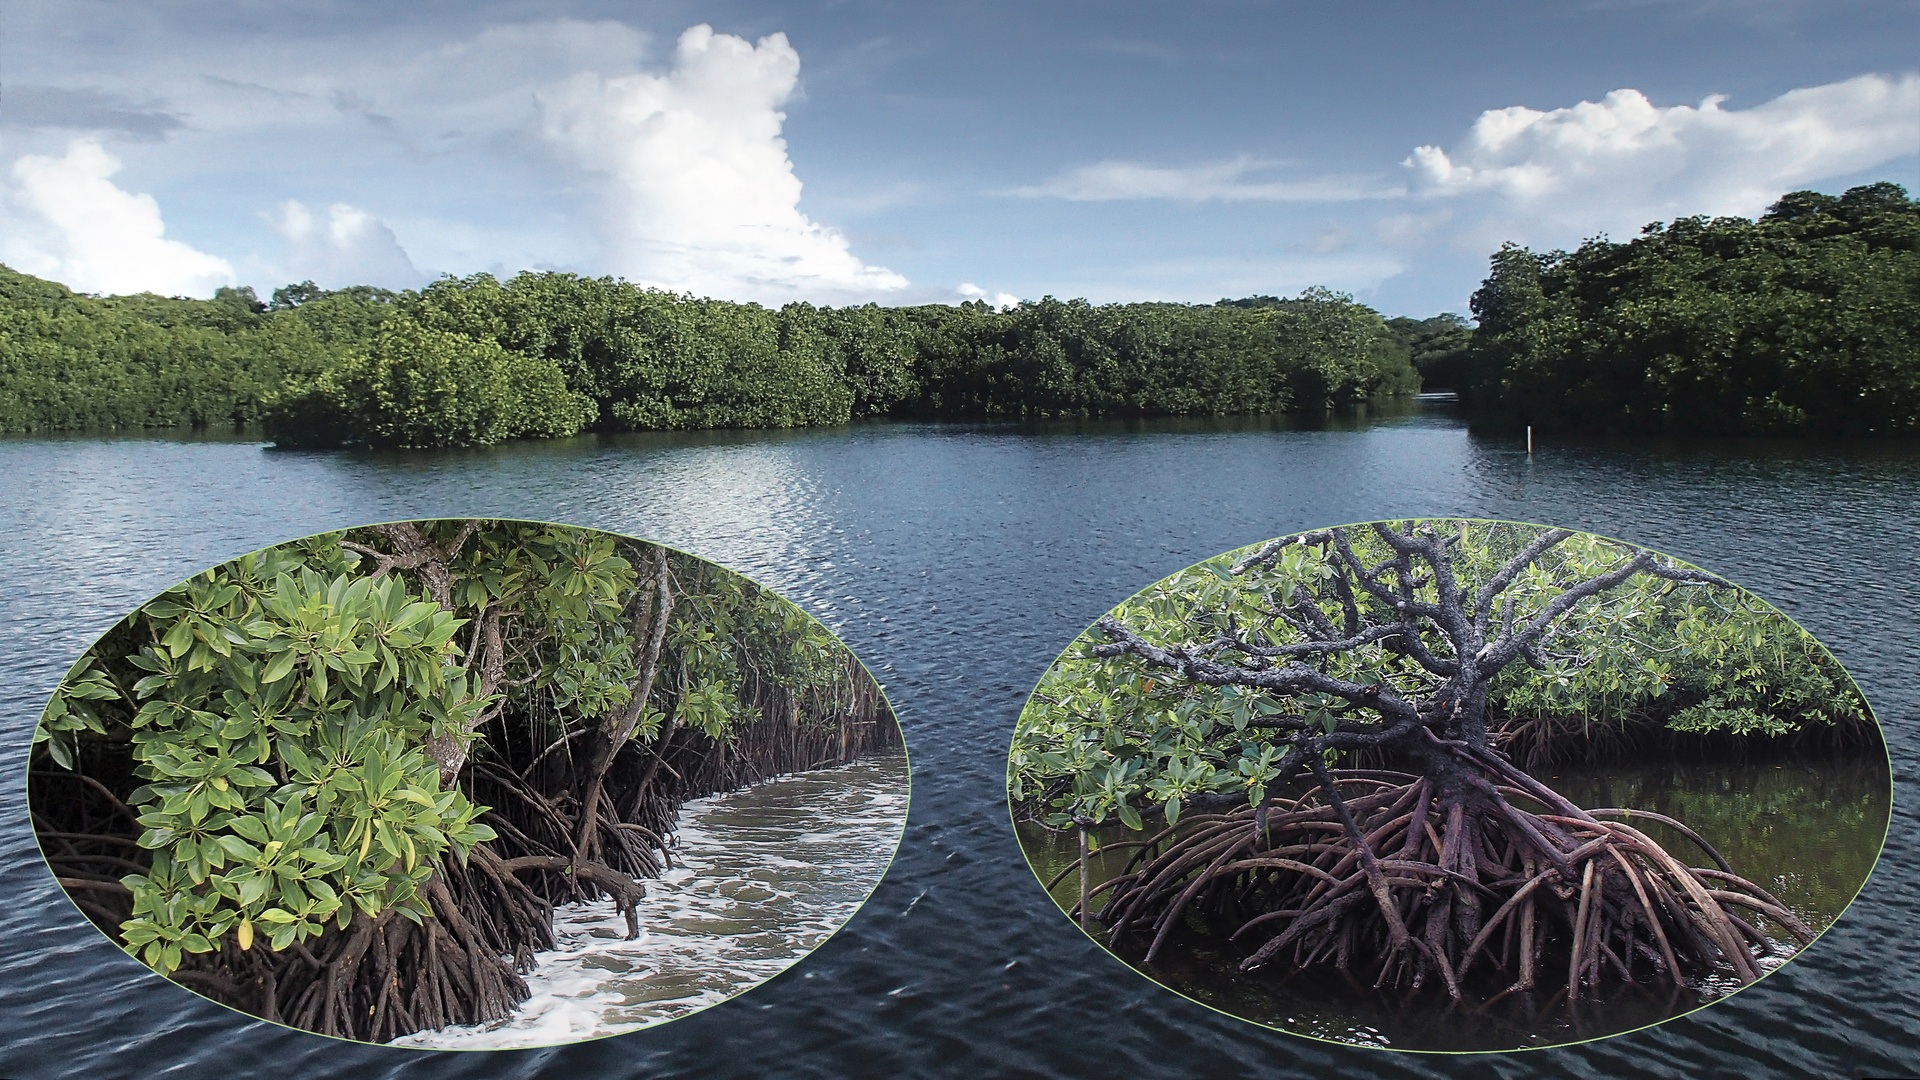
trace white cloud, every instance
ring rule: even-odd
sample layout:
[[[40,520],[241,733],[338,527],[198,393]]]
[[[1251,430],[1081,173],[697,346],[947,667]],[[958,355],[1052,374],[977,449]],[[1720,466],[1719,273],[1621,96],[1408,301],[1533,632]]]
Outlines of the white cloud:
[[[1491,196],[1512,213],[1544,223],[1584,223],[1587,234],[1601,227],[1633,231],[1650,220],[1699,214],[1754,216],[1787,190],[1821,180],[1853,174],[1920,151],[1920,74],[1896,78],[1873,75],[1792,91],[1747,110],[1723,109],[1724,95],[1709,96],[1698,106],[1657,107],[1637,90],[1618,89],[1601,100],[1543,112],[1520,106],[1483,112],[1463,145],[1450,152],[1436,146],[1420,146],[1404,163],[1415,178],[1415,194],[1434,197],[1480,194]]]
[[[1012,189],[1009,194],[1025,197],[1050,197],[1078,201],[1101,201],[1131,199],[1164,199],[1194,202],[1211,200],[1234,201],[1338,201],[1392,197],[1404,194],[1404,190],[1344,177],[1298,181],[1259,179],[1276,165],[1243,155],[1230,160],[1183,167],[1164,167],[1124,161],[1105,161],[1067,171],[1036,185]]]
[[[1019,298],[1010,293],[1002,292],[990,293],[986,290],[972,283],[961,283],[955,291],[967,301],[986,300],[997,310],[1005,310],[1017,307],[1021,304]]]
[[[1221,255],[1174,256],[1154,261],[1132,262],[1106,267],[1100,276],[1053,278],[1029,296],[1043,292],[1062,297],[1084,297],[1095,303],[1153,301],[1210,303],[1219,299],[1261,295],[1289,296],[1317,285],[1365,297],[1389,279],[1406,271],[1407,261],[1391,253],[1357,248],[1327,256],[1305,252],[1237,257]]]
[[[785,115],[779,110],[798,85],[799,58],[782,33],[763,38],[755,45],[700,25],[680,37],[672,69],[664,74],[635,74],[611,78],[584,71],[540,93],[544,135],[602,183],[606,269],[639,281],[706,295],[777,302],[790,299],[838,300],[896,291],[909,284],[900,274],[861,262],[840,230],[811,221],[799,208],[801,189],[781,135]]]
[[[1318,255],[1333,254],[1350,249],[1354,243],[1353,235],[1346,229],[1339,226],[1329,226],[1316,231],[1309,244],[1309,250]]]
[[[1397,214],[1373,222],[1370,232],[1375,240],[1391,248],[1403,248],[1424,243],[1456,217],[1453,207],[1444,206],[1431,212]]]
[[[418,287],[425,280],[387,225],[347,203],[334,203],[327,209],[324,221],[300,201],[286,200],[268,222],[287,242],[286,258],[279,275],[290,281],[311,280],[325,289],[366,283],[391,288]]]
[[[197,250],[181,241],[166,239],[159,205],[151,195],[123,191],[110,180],[122,164],[91,138],[72,141],[64,157],[29,155],[16,160],[11,172],[19,187],[7,194],[0,259],[20,271],[58,281],[77,291],[116,294],[150,291],[167,295],[210,296],[217,287],[234,284],[234,269],[225,259]]]

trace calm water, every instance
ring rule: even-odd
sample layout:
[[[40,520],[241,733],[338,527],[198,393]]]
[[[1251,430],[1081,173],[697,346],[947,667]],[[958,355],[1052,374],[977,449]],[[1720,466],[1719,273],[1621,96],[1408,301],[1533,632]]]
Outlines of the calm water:
[[[1843,759],[1783,763],[1662,762],[1560,770],[1539,778],[1584,807],[1624,807],[1652,811],[1686,822],[1741,873],[1779,899],[1817,933],[1830,928],[1873,869],[1889,818],[1887,761]],[[1325,968],[1283,973],[1241,973],[1237,965],[1250,950],[1198,935],[1176,933],[1150,968],[1144,963],[1145,945],[1134,939],[1120,944],[1121,955],[1155,979],[1208,1006],[1286,1031],[1358,1045],[1448,1051],[1545,1047],[1634,1030],[1724,998],[1742,988],[1733,978],[1701,978],[1679,993],[1616,984],[1586,995],[1575,1010],[1554,994],[1517,995],[1480,1008],[1458,1008],[1435,986],[1413,996],[1403,990],[1375,991],[1369,983]],[[1022,822],[1021,843],[1037,874],[1047,881],[1078,861],[1077,838]],[[1661,823],[1639,820],[1633,823],[1674,855],[1694,865],[1712,865],[1683,835]],[[1134,849],[1097,852],[1090,860],[1090,882],[1096,885],[1123,871]],[[1781,954],[1760,960],[1762,971],[1775,971],[1800,945],[1778,928],[1769,926]],[[1483,968],[1473,988],[1483,999],[1504,989],[1513,976]],[[1070,872],[1052,891],[1063,910],[1078,902],[1079,875]],[[1096,831],[1102,845],[1140,838],[1116,825]]]
[[[908,759],[897,753],[873,761],[782,777],[745,789],[685,803],[671,839],[674,866],[648,885],[648,895],[638,908],[642,935],[628,942],[626,922],[611,900],[567,905],[555,913],[557,950],[536,954],[538,967],[527,979],[532,995],[509,1020],[492,1024],[418,1033],[396,1040],[394,1045],[458,1049],[495,1049],[550,1045],[629,1032],[692,1014],[738,995],[793,965],[837,931],[872,893],[898,846],[908,803]]]
[[[1319,431],[1224,424],[1069,425],[1051,429],[886,425],[809,432],[625,437],[444,454],[282,454],[247,443],[72,439],[0,441],[0,846],[0,1075],[13,1078],[280,1075],[354,1078],[736,1076],[1293,1076],[1446,1077],[1469,1068],[1479,1076],[1843,1076],[1920,1074],[1920,979],[1901,952],[1920,910],[1920,673],[1911,614],[1920,607],[1920,448],[1730,443],[1561,445],[1543,431],[1531,460],[1516,441],[1476,441],[1454,419],[1436,414]],[[1225,1017],[1166,993],[1082,937],[1032,880],[1007,821],[1002,783],[1008,739],[1027,692],[1062,646],[1138,587],[1222,550],[1295,530],[1387,515],[1497,515],[1635,538],[1730,576],[1796,616],[1859,677],[1889,731],[1897,793],[1889,849],[1854,909],[1805,955],[1749,992],[1659,1028],[1580,1047],[1460,1060],[1316,1044]],[[321,529],[435,514],[529,516],[660,539],[755,576],[821,617],[873,668],[900,714],[914,766],[913,802],[901,851],[869,903],[820,950],[739,1000],[633,1034],[560,1048],[457,1054],[343,1044],[250,1021],[159,980],[92,931],[53,885],[27,829],[21,772],[32,722],[65,665],[120,614],[184,576],[253,548]]]

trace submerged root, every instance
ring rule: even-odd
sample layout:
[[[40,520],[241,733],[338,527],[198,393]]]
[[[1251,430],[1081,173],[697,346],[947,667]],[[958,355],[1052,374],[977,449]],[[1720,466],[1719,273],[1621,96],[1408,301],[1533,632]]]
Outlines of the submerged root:
[[[1622,810],[1583,811],[1496,756],[1461,749],[1472,767],[1443,790],[1434,779],[1376,771],[1321,774],[1321,784],[1301,797],[1192,819],[1145,842],[1119,875],[1094,892],[1109,894],[1097,914],[1114,939],[1144,940],[1151,963],[1177,927],[1204,927],[1250,948],[1240,968],[1332,966],[1345,973],[1364,966],[1380,988],[1438,983],[1457,1001],[1470,974],[1487,966],[1506,973],[1510,992],[1532,989],[1549,979],[1573,1001],[1609,980],[1679,987],[1690,976],[1721,972],[1748,984],[1762,975],[1757,960],[1775,949],[1758,924],[1770,922],[1804,945],[1814,933],[1776,898],[1735,874],[1701,837],[1678,826],[1708,856],[1713,868],[1691,867],[1623,818],[1666,819]]]

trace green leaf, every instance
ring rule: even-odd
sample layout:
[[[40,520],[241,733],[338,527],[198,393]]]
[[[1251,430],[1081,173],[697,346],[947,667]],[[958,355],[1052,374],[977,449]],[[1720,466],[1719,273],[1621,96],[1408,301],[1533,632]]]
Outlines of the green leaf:
[[[263,685],[273,684],[286,677],[292,670],[299,657],[298,653],[289,648],[274,655],[260,675],[259,682]]]
[[[240,906],[249,908],[264,898],[271,883],[270,877],[263,874],[251,874],[237,879]]]
[[[255,816],[237,817],[229,823],[229,827],[242,836],[261,844],[267,843],[271,838],[265,823]]]
[[[182,657],[195,644],[191,621],[183,619],[173,624],[163,637],[162,642],[175,659]]]

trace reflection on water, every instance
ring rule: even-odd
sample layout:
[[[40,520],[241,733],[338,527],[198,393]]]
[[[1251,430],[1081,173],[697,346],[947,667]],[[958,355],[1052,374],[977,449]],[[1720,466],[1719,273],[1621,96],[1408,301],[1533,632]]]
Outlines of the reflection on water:
[[[1579,805],[1651,810],[1684,822],[1708,840],[1737,871],[1781,900],[1816,931],[1823,931],[1852,899],[1877,859],[1888,822],[1890,785],[1886,759],[1814,760],[1779,763],[1666,763],[1623,769],[1616,767],[1566,768],[1541,779]],[[1676,856],[1696,865],[1702,861],[1697,849],[1678,832],[1656,822],[1636,820],[1631,823]]]
[[[1826,930],[1859,891],[1877,860],[1890,815],[1888,762],[1881,758],[1750,763],[1659,763],[1566,769],[1539,777],[1579,805],[1654,811],[1686,823],[1723,855],[1736,871],[1772,893],[1817,932]],[[1441,989],[1377,991],[1364,979],[1326,967],[1242,973],[1237,966],[1248,951],[1184,927],[1175,931],[1151,967],[1144,962],[1144,942],[1123,941],[1113,951],[1150,978],[1212,1008],[1285,1031],[1347,1043],[1418,1050],[1475,1051],[1547,1046],[1624,1032],[1667,1020],[1741,989],[1732,978],[1703,978],[1678,991],[1609,983],[1570,1009],[1556,993],[1517,995],[1480,1007],[1454,1005]],[[1021,845],[1043,882],[1077,861],[1076,838],[1020,823]],[[1712,865],[1685,837],[1665,825],[1638,819],[1632,823],[1689,865]],[[1513,980],[1510,974],[1482,970],[1468,980],[1468,1002],[1492,999]],[[1091,880],[1096,885],[1122,872],[1134,849],[1121,849],[1091,857]],[[1797,944],[1775,927],[1766,926],[1781,953],[1758,962],[1765,973],[1783,965]],[[1078,901],[1078,874],[1070,872],[1051,892],[1065,911]],[[1139,838],[1116,825],[1098,831],[1102,845]]]
[[[625,921],[609,900],[568,905],[555,911],[556,951],[537,954],[538,969],[526,978],[533,995],[510,1018],[489,1025],[454,1027],[402,1037],[392,1045],[465,1049],[541,1046],[618,1034],[677,1018],[728,999],[785,970],[838,930],[871,893],[898,846],[907,808],[908,772],[904,754],[892,754],[872,761],[783,777],[749,788],[688,802],[681,811],[673,852],[675,866],[649,885],[639,911],[642,934],[627,942]]]
[[[1481,1064],[1490,1076],[1920,1076],[1920,968],[1897,961],[1920,891],[1920,672],[1909,643],[1920,594],[1913,507],[1920,489],[1920,442],[1580,440],[1538,428],[1532,456],[1520,437],[1473,437],[1447,409],[1297,424],[1207,420],[974,424],[876,423],[821,430],[640,433],[435,452],[285,453],[219,440],[0,437],[0,943],[0,1075],[38,1080],[140,1075],[338,1077],[354,1080],[532,1080],[576,1076],[850,1077],[1110,1076],[1146,1080],[1203,1074],[1451,1080],[1452,1062],[1297,1039],[1213,1014],[1149,985],[1084,940],[1038,891],[1008,831],[1004,798],[1007,737],[1043,668],[1099,615],[1146,584],[1226,549],[1299,530],[1393,516],[1452,514],[1541,522],[1631,539],[1727,574],[1802,622],[1858,679],[1885,724],[1897,767],[1894,836],[1863,898],[1805,955],[1759,986],[1699,1014],[1633,1037]],[[252,1021],[162,980],[95,932],[49,875],[27,820],[24,771],[31,729],[55,682],[94,637],[155,592],[246,551],[318,531],[380,520],[479,514],[563,521],[659,540],[747,573],[821,618],[873,669],[903,720],[918,774],[909,836],[872,901],[795,973],[771,980],[742,1001],[623,1037],[537,1053],[422,1055],[339,1042]]]

